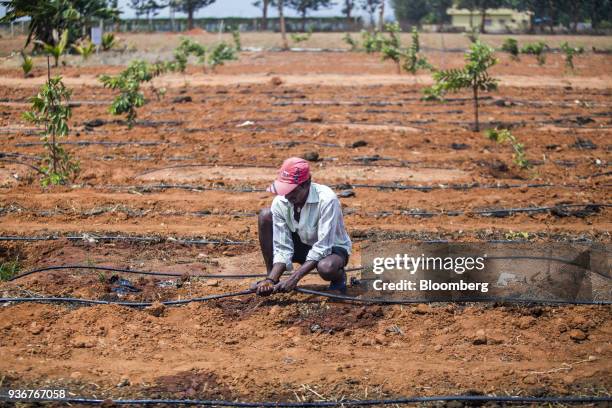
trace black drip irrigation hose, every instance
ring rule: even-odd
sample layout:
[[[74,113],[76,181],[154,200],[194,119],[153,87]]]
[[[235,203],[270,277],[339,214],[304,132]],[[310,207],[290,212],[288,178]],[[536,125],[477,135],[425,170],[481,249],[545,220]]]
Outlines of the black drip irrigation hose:
[[[589,305],[611,305],[612,301],[587,301],[573,300],[575,301],[548,299],[549,300],[516,298],[491,298],[481,297],[454,299],[443,298],[403,299],[362,298],[302,288],[297,287],[294,292],[317,296],[335,300],[369,304],[397,305],[406,304],[435,303],[446,303],[450,302],[459,303],[495,302],[499,303],[546,304]],[[112,301],[66,297],[21,297],[9,298],[0,298],[0,303],[67,303],[87,305],[115,305],[131,307],[147,307],[152,306],[154,302],[138,302]],[[211,295],[201,297],[170,301],[164,301],[158,302],[166,306],[175,306],[241,296],[253,294],[255,290],[249,289],[242,291]]]
[[[36,171],[37,172],[41,174],[45,174],[41,169],[35,166],[28,163],[22,162],[17,160],[5,159],[0,157],[0,162],[25,166]]]
[[[93,145],[114,146],[129,146],[133,145],[140,146],[156,146],[160,145],[177,146],[182,146],[182,144],[169,142],[147,141],[133,141],[117,142],[95,141],[64,141],[61,143],[66,145],[87,146]],[[19,147],[26,147],[44,145],[44,142],[26,142],[13,145]]]
[[[446,185],[442,184],[413,186],[400,184],[345,184],[331,185],[332,189],[347,190],[358,188],[365,188],[385,190],[411,190],[425,192],[436,190],[450,190],[465,191],[473,189],[504,189],[527,188],[592,188],[591,186],[570,184],[537,183],[523,184],[487,184],[474,183],[470,184],[450,184]],[[159,184],[137,185],[126,186],[118,185],[98,185],[90,187],[98,189],[122,190],[145,192],[156,190],[177,189],[195,191],[224,191],[238,193],[266,192],[264,188],[245,186],[233,188],[183,184],[169,184],[161,183]],[[604,184],[596,187],[599,188],[607,188],[612,187],[612,184]]]
[[[44,241],[64,239],[71,241],[119,241],[142,242],[162,243],[165,242],[190,245],[205,245],[209,244],[230,245],[248,245],[252,243],[248,241],[218,240],[198,239],[185,239],[156,237],[120,236],[97,236],[93,235],[79,236],[69,236],[52,235],[48,236],[0,236],[0,241]]]
[[[309,408],[355,406],[398,405],[437,402],[446,402],[455,401],[469,403],[481,403],[492,402],[510,404],[574,404],[603,403],[612,401],[612,397],[606,396],[559,396],[545,397],[511,396],[465,395],[450,395],[444,396],[403,397],[384,399],[323,401],[305,402],[242,401],[186,399],[102,399],[82,398],[51,398],[12,400],[5,397],[0,397],[0,401],[21,402],[59,402],[75,404],[101,404],[107,402],[119,405],[129,405],[133,404],[144,405],[154,405],[159,404],[180,405],[217,406],[229,407],[252,408],[262,407],[267,408]]]
[[[404,304],[427,303],[449,302],[449,298],[407,299],[398,300],[394,299],[363,298],[339,294],[336,294],[298,287],[294,290],[299,293],[318,296],[336,300],[370,304]],[[12,298],[0,298],[0,303],[14,302],[19,303],[29,302],[46,303],[72,303],[88,305],[113,304],[132,307],[144,307],[151,306],[153,302],[137,302],[111,301],[65,297],[30,297]],[[476,302],[508,302],[529,304],[540,303],[563,304],[598,305],[610,305],[611,301],[548,300],[516,298],[497,298],[475,297],[471,298],[451,299],[452,301],[465,303]],[[58,266],[38,269],[26,272],[10,279],[12,281],[36,273],[49,270],[72,269],[87,269],[142,274],[156,274],[151,272],[127,270],[118,268],[87,266]],[[159,303],[169,306],[182,305],[194,302],[201,302],[225,298],[241,296],[254,293],[253,289],[247,290],[172,301],[164,301]],[[217,278],[221,279],[261,277],[266,275],[252,275],[203,275],[204,278]],[[182,274],[158,273],[157,276],[185,276]],[[349,268],[345,271],[355,271],[364,268],[360,267]],[[540,257],[532,257],[538,259],[549,259]],[[502,259],[506,257],[497,257],[494,259]],[[607,275],[599,275],[609,279]],[[559,261],[569,263],[563,259]],[[512,259],[517,257],[508,257]]]
[[[60,266],[52,266],[35,269],[22,273],[7,280],[12,281],[34,274],[47,271],[75,269],[81,269],[105,271],[144,275],[162,276],[171,277],[183,277],[187,275],[184,273],[145,271],[101,266],[79,265],[64,265]],[[191,277],[209,279],[242,279],[249,278],[266,277],[266,274],[240,274],[236,275],[220,274],[215,274],[213,275],[188,275]],[[363,269],[360,265],[359,267],[345,268],[346,273]]]
[[[449,210],[438,212],[400,210],[399,215],[418,217],[447,216],[470,215],[478,215],[498,217],[503,217],[512,215],[518,213],[535,213],[556,212],[560,215],[576,215],[574,214],[564,214],[561,210],[573,208],[584,208],[585,214],[594,212],[598,212],[601,207],[605,208],[612,207],[612,204],[600,203],[587,203],[583,204],[560,204],[555,206],[537,207],[513,208],[506,208],[487,210]],[[394,212],[375,212],[367,213],[367,215],[394,215]]]

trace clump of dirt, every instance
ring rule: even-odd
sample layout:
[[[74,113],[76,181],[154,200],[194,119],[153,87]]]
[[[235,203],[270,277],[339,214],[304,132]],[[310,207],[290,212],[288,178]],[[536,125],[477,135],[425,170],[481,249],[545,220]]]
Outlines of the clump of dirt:
[[[180,372],[173,375],[159,377],[155,380],[155,384],[147,389],[147,393],[158,398],[170,395],[174,398],[187,398],[191,399],[195,398],[204,399],[231,399],[229,388],[220,382],[216,374],[205,371],[195,370]]]
[[[380,319],[384,318],[384,312],[381,306],[371,306],[355,307],[348,305],[324,303],[303,303],[297,305],[295,314],[285,317],[282,323],[288,326],[297,326],[302,328],[303,333],[308,333],[323,332],[330,333],[362,328],[367,328],[375,326]]]

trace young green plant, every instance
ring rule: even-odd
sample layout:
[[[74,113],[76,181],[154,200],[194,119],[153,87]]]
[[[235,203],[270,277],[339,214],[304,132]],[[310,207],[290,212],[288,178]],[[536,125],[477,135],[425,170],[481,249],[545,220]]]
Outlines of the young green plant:
[[[429,63],[425,57],[420,55],[420,45],[419,34],[416,28],[417,27],[413,27],[411,36],[412,42],[410,47],[406,53],[404,57],[404,62],[402,66],[404,70],[412,74],[416,74],[419,69],[423,69],[434,70],[433,66]]]
[[[79,171],[79,163],[68,154],[59,143],[58,139],[66,136],[69,132],[68,120],[71,116],[71,109],[69,103],[71,93],[63,83],[61,77],[50,78],[41,88],[38,94],[31,99],[32,108],[23,114],[24,119],[36,124],[43,124],[45,129],[42,139],[46,154],[43,158],[42,175],[41,183],[43,186],[63,184],[77,176]]]
[[[312,35],[312,29],[308,29],[310,30],[305,33],[301,34],[297,33],[292,33],[291,32],[290,37],[293,42],[297,44],[303,42],[304,42],[310,39]]]
[[[132,128],[135,122],[137,115],[136,109],[144,105],[146,101],[143,94],[140,89],[142,83],[151,81],[155,77],[175,68],[174,63],[169,63],[159,62],[152,65],[140,60],[136,60],[131,63],[126,70],[115,76],[103,75],[99,79],[106,88],[119,90],[120,94],[114,99],[109,109],[111,114],[116,115],[127,114],[127,120],[128,128]]]
[[[488,92],[497,89],[497,80],[491,77],[487,70],[498,62],[493,53],[493,49],[477,40],[465,55],[466,65],[462,68],[436,71],[433,73],[434,85],[424,91],[426,97],[434,95],[439,97],[447,92],[456,92],[466,88],[472,90],[474,109],[474,131],[480,131],[478,110],[479,106],[479,91]]]
[[[212,49],[209,53],[207,60],[207,64],[211,69],[214,72],[217,66],[223,65],[226,61],[235,60],[237,59],[236,50],[225,42],[221,42]]]
[[[521,53],[535,55],[537,61],[540,66],[545,64],[546,60],[545,51],[548,47],[543,41],[539,41],[535,43],[530,43],[521,48]]]
[[[573,59],[575,55],[581,55],[584,51],[584,47],[571,47],[568,42],[564,42],[560,47],[564,54],[565,60],[565,65],[567,69],[573,71],[574,67]]]
[[[503,43],[501,49],[501,50],[510,54],[511,59],[516,60],[520,59],[519,58],[519,49],[517,40],[512,38],[507,38]]]
[[[33,59],[24,53],[24,51],[21,51],[22,62],[21,66],[23,73],[26,78],[29,76],[31,71],[33,67]]]
[[[104,33],[102,37],[102,41],[101,46],[103,51],[108,51],[115,47],[117,44],[117,38],[111,33]]]
[[[519,168],[524,169],[529,168],[530,166],[529,162],[526,158],[525,150],[523,144],[519,142],[513,134],[507,129],[489,129],[485,132],[488,139],[497,143],[500,144],[507,142],[511,144],[513,151],[513,161]]]
[[[88,40],[84,40],[72,46],[75,51],[84,59],[82,60],[86,60],[95,52],[96,48],[95,44]]]
[[[401,73],[401,67],[400,62],[402,55],[400,39],[399,33],[402,32],[398,23],[390,23],[385,26],[385,28],[389,34],[389,38],[383,38],[383,42],[381,51],[382,55],[382,60],[392,60],[396,65],[398,74]]]
[[[346,44],[350,46],[350,51],[354,51],[358,50],[359,45],[357,40],[354,39],[350,34],[351,33],[345,33],[345,34],[342,39]]]

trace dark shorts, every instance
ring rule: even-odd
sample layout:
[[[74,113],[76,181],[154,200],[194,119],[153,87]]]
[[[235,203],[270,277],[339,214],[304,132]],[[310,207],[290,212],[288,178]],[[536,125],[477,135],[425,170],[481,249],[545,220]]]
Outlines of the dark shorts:
[[[292,261],[301,264],[305,263],[308,253],[312,247],[312,246],[306,244],[301,241],[298,234],[294,231],[292,234],[292,239],[294,247],[294,252],[293,256]],[[344,259],[344,267],[348,264],[349,259],[349,255],[347,251],[343,248],[338,246],[333,246],[331,253],[336,254],[340,256]]]

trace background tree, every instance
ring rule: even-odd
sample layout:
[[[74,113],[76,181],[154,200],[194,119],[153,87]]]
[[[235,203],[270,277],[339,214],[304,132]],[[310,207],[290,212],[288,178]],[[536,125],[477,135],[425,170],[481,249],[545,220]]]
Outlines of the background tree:
[[[101,19],[118,19],[119,11],[110,1],[104,0],[0,0],[0,4],[6,8],[6,15],[0,19],[0,23],[9,23],[23,17],[29,17],[28,35],[24,47],[28,46],[33,39],[49,44],[53,44],[53,30],[60,32],[68,31],[68,45],[72,44],[86,32],[94,20]]]
[[[333,5],[332,0],[287,0],[287,5],[291,8],[295,10],[300,16],[302,20],[301,27],[301,31],[306,31],[305,23],[308,12],[312,11],[316,11],[322,8],[328,8]]]
[[[262,9],[262,30],[267,30],[268,28],[268,8],[271,6],[275,6],[274,0],[258,0],[252,3],[253,7],[254,6]]]
[[[286,33],[286,28],[284,14],[284,6],[285,0],[277,0],[279,19],[280,29],[282,41],[282,49],[284,50],[288,50],[289,48]]]
[[[352,17],[352,13],[356,6],[356,0],[343,0],[341,12],[345,15],[347,19],[347,23],[349,27],[353,25]]]
[[[186,13],[188,18],[188,23],[187,28],[190,30],[194,28],[193,18],[195,13],[202,8],[206,7],[216,2],[213,0],[175,0],[175,9],[180,12]]]
[[[472,11],[478,11],[480,16],[479,29],[480,33],[486,33],[486,23],[487,9],[491,9],[498,8],[508,5],[506,0],[460,0],[456,3],[458,8],[466,8]]]
[[[427,16],[430,11],[430,1],[426,0],[391,0],[391,4],[393,8],[396,19],[401,23],[412,25],[419,25],[424,17]]]
[[[361,0],[361,8],[368,13],[370,22],[370,24],[373,28],[375,25],[375,21],[374,16],[376,11],[381,7],[382,1],[383,0]]]
[[[159,10],[168,7],[168,4],[155,0],[130,0],[130,4],[132,9],[134,9],[136,17],[145,16],[149,22],[149,30],[152,31],[153,30],[152,23],[152,18],[159,14]]]

